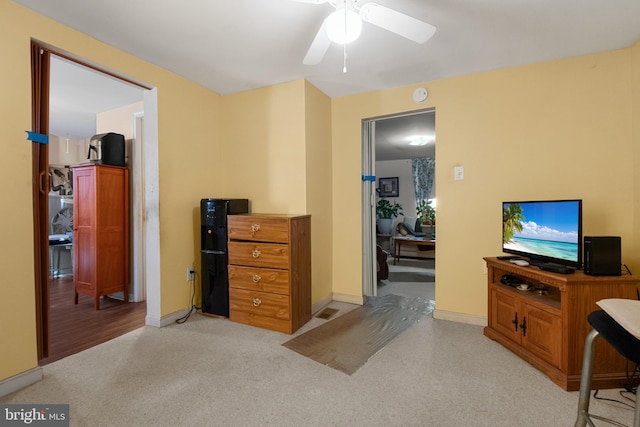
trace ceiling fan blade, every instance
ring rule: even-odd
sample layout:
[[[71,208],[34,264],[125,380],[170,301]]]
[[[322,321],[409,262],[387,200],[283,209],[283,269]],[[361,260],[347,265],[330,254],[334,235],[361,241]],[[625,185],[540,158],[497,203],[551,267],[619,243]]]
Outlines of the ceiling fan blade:
[[[310,46],[303,60],[303,65],[315,65],[321,62],[331,43],[331,41],[329,38],[325,29],[325,25],[326,19],[322,24]]]
[[[303,3],[320,4],[328,2],[330,0],[290,0],[293,1]]]
[[[402,36],[408,39],[421,44],[429,40],[436,31],[436,27],[432,25],[402,13],[378,4],[369,2],[363,5],[360,10],[360,15],[363,20],[370,23]]]

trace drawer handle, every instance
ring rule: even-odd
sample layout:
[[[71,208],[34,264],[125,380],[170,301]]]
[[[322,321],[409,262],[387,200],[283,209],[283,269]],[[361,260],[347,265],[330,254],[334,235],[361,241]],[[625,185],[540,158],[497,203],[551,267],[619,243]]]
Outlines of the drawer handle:
[[[256,283],[260,282],[261,280],[261,276],[256,274],[254,275],[253,276],[253,282]]]
[[[253,258],[257,258],[261,255],[261,251],[257,248],[253,250],[252,254]]]
[[[260,306],[262,302],[259,298],[253,298],[253,305],[256,307]]]
[[[256,236],[254,235],[259,231],[261,227],[260,224],[256,223],[255,223],[251,225],[251,228],[252,236]]]

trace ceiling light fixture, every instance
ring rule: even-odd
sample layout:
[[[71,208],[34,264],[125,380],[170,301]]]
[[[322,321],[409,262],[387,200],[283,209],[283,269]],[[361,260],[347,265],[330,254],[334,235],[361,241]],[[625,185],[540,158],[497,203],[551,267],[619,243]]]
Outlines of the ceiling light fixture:
[[[327,52],[332,43],[341,44],[346,54],[346,44],[355,40],[359,37],[364,22],[368,23],[417,43],[422,44],[431,38],[436,31],[436,27],[411,16],[371,1],[360,4],[362,0],[290,0],[295,2],[318,4],[329,3],[335,10],[323,20],[322,24],[308,49],[303,61],[304,65],[315,65],[320,63]]]
[[[332,13],[326,20],[326,29],[327,35],[331,41],[340,44],[347,44],[352,42],[360,36],[362,29],[362,22],[358,13],[351,9],[348,9],[343,3],[343,6]]]
[[[429,142],[430,141],[423,137],[418,137],[420,138],[412,139],[409,143],[409,145],[416,146],[421,146],[425,145],[429,143]]]
[[[325,31],[329,40],[338,44],[342,44],[343,48],[343,73],[347,73],[347,65],[346,67],[347,58],[346,45],[354,41],[360,36],[362,29],[362,21],[359,14],[355,11],[354,7],[353,0],[340,0],[335,4],[336,10],[327,17],[324,22]]]

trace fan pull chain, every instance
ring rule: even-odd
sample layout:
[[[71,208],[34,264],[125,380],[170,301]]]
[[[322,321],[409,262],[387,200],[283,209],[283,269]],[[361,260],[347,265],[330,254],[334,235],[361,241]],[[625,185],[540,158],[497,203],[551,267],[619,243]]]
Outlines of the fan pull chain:
[[[346,64],[347,60],[346,45],[347,44],[343,44],[343,73],[345,73],[347,72],[347,68]]]
[[[344,44],[343,42],[343,73],[347,73],[347,68],[346,64],[347,60],[346,45],[346,40]],[[347,31],[347,7],[346,2],[345,0],[344,11],[344,33],[346,37]]]

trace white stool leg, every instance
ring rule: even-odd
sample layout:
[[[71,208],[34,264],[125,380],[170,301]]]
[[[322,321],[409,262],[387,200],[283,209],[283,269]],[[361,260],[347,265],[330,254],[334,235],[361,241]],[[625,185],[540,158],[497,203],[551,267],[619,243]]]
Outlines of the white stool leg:
[[[587,336],[585,340],[585,346],[583,356],[583,362],[581,375],[579,401],[576,421],[573,427],[585,427],[587,422],[589,421],[588,415],[590,399],[592,374],[593,366],[595,344],[599,334],[594,328]],[[589,425],[593,425],[590,421]],[[639,425],[635,427],[640,427]]]
[[[638,387],[636,391],[636,395],[635,408],[634,414],[633,427],[640,427],[640,387]]]

